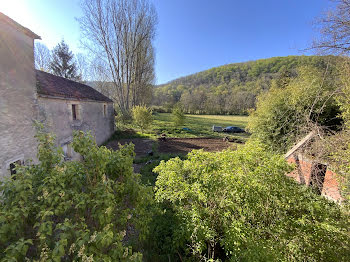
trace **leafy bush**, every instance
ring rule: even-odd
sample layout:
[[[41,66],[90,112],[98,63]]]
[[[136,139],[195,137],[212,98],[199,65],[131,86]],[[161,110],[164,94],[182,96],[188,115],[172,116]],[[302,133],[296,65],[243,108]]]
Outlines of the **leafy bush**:
[[[97,147],[91,135],[85,135],[81,132],[75,133],[72,145],[75,151],[81,155],[82,161],[63,162],[62,150],[54,148],[54,136],[40,132],[37,137],[39,141],[38,156],[41,164],[29,166],[17,167],[17,174],[10,179],[1,182],[0,189],[2,193],[0,205],[0,261],[23,261],[27,260],[56,261],[141,261],[143,256],[139,253],[134,253],[126,240],[133,238],[128,232],[128,228],[134,227],[140,238],[144,237],[147,231],[147,218],[146,211],[152,196],[150,189],[140,184],[140,177],[133,173],[133,149],[131,145],[122,147],[119,151],[112,151],[104,147]]]
[[[145,128],[146,130],[151,124],[153,120],[152,113],[152,111],[148,108],[145,106],[134,106],[132,110],[132,115],[134,123],[139,127],[140,127],[142,134]]]
[[[308,68],[300,68],[298,77],[289,81],[287,85],[282,87],[274,85],[267,93],[264,93],[258,97],[257,108],[249,117],[248,130],[256,137],[268,145],[273,150],[284,152],[302,136],[310,132],[314,125],[318,125],[325,126],[332,129],[337,129],[341,124],[341,120],[338,116],[340,112],[334,96],[336,89],[335,79],[314,68],[306,67]]]
[[[184,125],[185,119],[185,115],[183,109],[182,110],[181,106],[176,106],[172,111],[172,115],[175,126],[180,126]]]
[[[187,249],[187,256],[194,256],[195,260],[216,259],[235,261],[346,261],[350,253],[349,221],[347,215],[342,212],[339,206],[313,193],[311,189],[298,185],[284,174],[292,169],[281,156],[269,152],[266,147],[257,142],[252,141],[235,151],[227,151],[216,153],[193,151],[189,155],[187,161],[175,158],[161,164],[153,170],[159,174],[156,183],[156,200],[163,205],[169,204],[179,222],[173,233],[173,238],[178,243],[184,243],[180,246]]]

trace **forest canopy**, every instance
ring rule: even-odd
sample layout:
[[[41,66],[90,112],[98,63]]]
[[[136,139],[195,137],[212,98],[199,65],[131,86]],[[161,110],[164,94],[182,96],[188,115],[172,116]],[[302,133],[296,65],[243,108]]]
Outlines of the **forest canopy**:
[[[333,56],[288,56],[286,57],[277,57],[241,63],[236,63],[217,67],[171,81],[169,83],[157,86],[154,90],[153,99],[153,105],[158,106],[163,106],[167,109],[171,109],[176,103],[181,103],[186,113],[205,114],[235,114],[246,115],[251,108],[255,108],[256,101],[256,97],[260,94],[270,89],[272,81],[282,81],[287,77],[296,77],[298,68],[302,66],[311,66],[322,71],[327,69],[331,74],[336,63],[343,60],[345,58]]]

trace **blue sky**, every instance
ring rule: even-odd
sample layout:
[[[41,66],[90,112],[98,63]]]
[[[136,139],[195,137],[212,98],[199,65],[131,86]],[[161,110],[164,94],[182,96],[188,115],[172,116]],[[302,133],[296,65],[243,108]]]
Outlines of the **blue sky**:
[[[314,20],[331,6],[331,2],[327,0],[171,0],[152,0],[156,6],[159,20],[155,44],[156,54],[156,69],[157,83],[164,83],[178,77],[201,71],[215,66],[277,56],[311,54],[311,52],[300,51],[310,46],[317,33],[313,25]],[[74,52],[82,52],[79,42],[80,35],[79,26],[75,18],[82,16],[79,4],[80,0],[0,0],[0,12],[4,13],[41,36],[44,43],[52,49],[63,37]]]

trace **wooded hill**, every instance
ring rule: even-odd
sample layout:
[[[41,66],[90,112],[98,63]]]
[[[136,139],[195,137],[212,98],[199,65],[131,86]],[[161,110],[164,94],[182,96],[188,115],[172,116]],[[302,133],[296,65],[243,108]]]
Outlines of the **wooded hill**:
[[[154,91],[153,101],[153,105],[160,106],[168,110],[178,103],[182,105],[184,109],[187,113],[207,114],[246,114],[250,108],[254,108],[257,95],[269,89],[272,84],[281,84],[288,78],[297,76],[297,68],[303,66],[310,66],[318,68],[322,70],[327,70],[332,73],[335,63],[343,58],[332,56],[288,56],[286,57],[276,57],[247,62],[230,64],[214,68],[176,79],[165,84],[157,86]]]

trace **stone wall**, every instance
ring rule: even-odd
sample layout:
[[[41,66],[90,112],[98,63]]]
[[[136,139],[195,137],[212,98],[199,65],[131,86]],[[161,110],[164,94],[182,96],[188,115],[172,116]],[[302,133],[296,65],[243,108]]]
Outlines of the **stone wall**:
[[[95,138],[98,145],[100,145],[108,139],[114,133],[114,111],[112,103],[89,101],[81,101],[56,98],[51,98],[39,96],[38,102],[39,101],[41,120],[43,120],[49,132],[56,134],[57,145],[63,147],[71,142],[73,130],[80,130],[85,132],[90,131]],[[76,105],[77,111],[77,120],[73,119],[72,105]],[[104,116],[104,105],[106,108],[106,113]],[[73,155],[73,159],[77,158],[77,155]]]
[[[16,30],[5,23],[0,23],[0,119],[0,179],[4,176],[9,175],[9,167],[11,163],[19,160],[22,162],[32,158],[36,162],[36,149],[35,130],[33,126],[33,121],[37,116],[35,79],[33,45],[33,39],[30,37]]]

